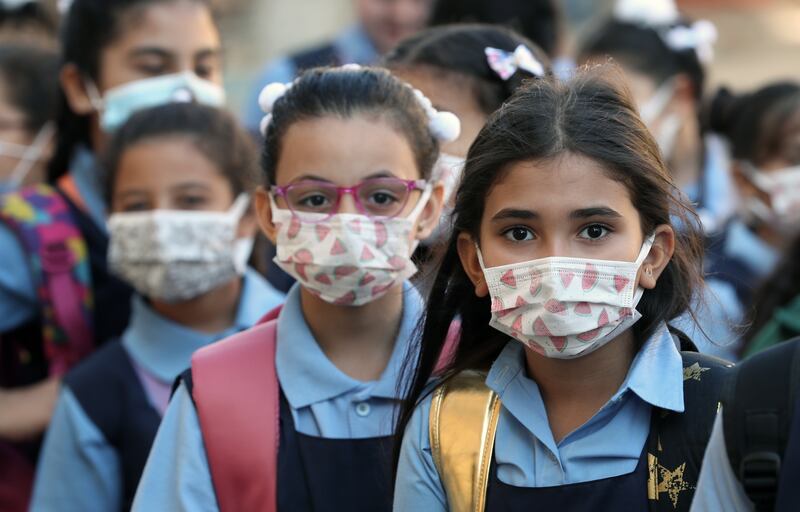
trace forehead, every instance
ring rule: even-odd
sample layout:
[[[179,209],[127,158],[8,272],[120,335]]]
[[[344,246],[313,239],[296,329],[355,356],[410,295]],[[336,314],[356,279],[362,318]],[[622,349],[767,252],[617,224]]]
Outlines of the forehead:
[[[120,29],[116,38],[109,47],[127,48],[141,46],[168,48],[176,52],[183,51],[196,51],[202,49],[216,49],[221,45],[218,31],[208,6],[201,2],[192,0],[176,0],[172,1],[146,4],[141,7],[132,9],[125,13],[120,21]]]
[[[636,214],[627,187],[622,183],[613,179],[608,171],[598,163],[581,155],[566,154],[549,160],[525,161],[510,164],[490,190],[487,197],[484,217],[490,217],[502,209],[512,207],[537,211],[544,217],[564,217],[574,210],[601,205],[610,206],[622,214]]]
[[[421,178],[410,142],[386,120],[380,117],[358,115],[345,119],[330,116],[303,120],[293,123],[282,137],[280,155],[276,171],[276,181],[280,185],[311,175],[345,186],[350,186],[371,175],[385,171],[404,179],[416,179]]]

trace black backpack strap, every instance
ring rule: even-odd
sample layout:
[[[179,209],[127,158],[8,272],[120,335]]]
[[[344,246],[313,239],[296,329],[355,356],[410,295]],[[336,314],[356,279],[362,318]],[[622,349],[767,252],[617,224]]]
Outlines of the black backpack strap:
[[[650,511],[688,511],[692,501],[706,447],[710,437],[724,386],[733,364],[718,358],[694,352],[682,352],[683,365],[684,407],[683,414],[654,408],[651,431],[648,441],[648,467],[649,471],[648,490]]]
[[[773,509],[778,486],[782,458],[785,450],[800,381],[800,339],[794,339],[754,355],[740,364],[726,385],[724,400],[723,428],[728,456],[734,473],[739,479],[746,493],[759,511]]]

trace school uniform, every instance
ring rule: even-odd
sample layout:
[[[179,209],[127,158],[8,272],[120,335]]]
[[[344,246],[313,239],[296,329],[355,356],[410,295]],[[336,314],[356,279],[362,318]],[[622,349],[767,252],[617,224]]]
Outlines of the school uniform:
[[[326,356],[314,338],[302,314],[299,285],[291,288],[277,322],[276,371],[281,393],[280,442],[278,453],[278,475],[254,475],[254,478],[278,478],[278,510],[390,510],[390,452],[395,413],[401,399],[398,383],[413,333],[423,309],[423,302],[419,294],[408,282],[403,287],[403,310],[400,328],[388,365],[377,380],[369,382],[359,381],[343,373]],[[185,382],[178,387],[161,425],[139,486],[133,506],[134,511],[166,510],[179,511],[219,510],[195,407]],[[357,502],[343,503],[339,497],[356,495]]]
[[[63,389],[47,434],[39,464],[31,511],[65,510],[98,511],[129,510],[150,447],[167,404],[174,380],[187,366],[194,351],[252,326],[269,310],[281,303],[284,298],[251,268],[243,276],[243,285],[234,323],[230,328],[215,334],[200,333],[160,316],[140,295],[133,298],[131,322],[118,343],[107,343],[65,377]]]
[[[647,510],[647,489],[648,475],[647,450],[654,408],[680,413],[684,411],[684,374],[682,357],[671,335],[663,324],[641,347],[619,389],[593,417],[557,443],[548,423],[545,405],[536,382],[527,377],[523,344],[510,340],[492,366],[484,383],[500,397],[501,405],[494,443],[494,453],[489,476],[486,511],[519,509],[524,503],[546,510],[574,510],[565,505],[565,498],[603,496],[603,509]],[[431,512],[448,510],[448,502],[432,453],[429,434],[429,419],[432,396],[428,396],[416,409],[405,432],[397,475],[394,511],[422,511]],[[584,509],[591,509],[590,501],[583,501]],[[614,508],[614,503],[625,503],[624,508]]]
[[[733,216],[737,208],[737,194],[730,169],[731,164],[728,147],[723,138],[714,134],[708,134],[703,139],[704,150],[701,174],[697,182],[684,187],[683,191],[691,203],[695,205],[702,227],[707,235],[720,231]]]

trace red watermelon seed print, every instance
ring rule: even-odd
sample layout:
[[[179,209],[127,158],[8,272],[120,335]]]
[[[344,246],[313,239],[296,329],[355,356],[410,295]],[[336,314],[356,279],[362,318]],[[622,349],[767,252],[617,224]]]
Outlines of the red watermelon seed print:
[[[550,299],[544,304],[544,308],[549,312],[555,314],[563,314],[568,310],[564,303],[559,301],[555,299]]]
[[[337,238],[330,252],[331,255],[339,255],[343,254],[347,252],[346,248],[340,239]]]
[[[306,249],[300,249],[293,254],[294,261],[298,263],[305,264],[313,263],[313,254],[310,250]]]
[[[556,350],[562,353],[566,347],[567,340],[566,337],[558,337],[552,336],[554,337],[550,337],[550,340]]]
[[[584,272],[582,282],[582,288],[584,292],[587,292],[594,288],[598,280],[598,272],[595,266],[591,263],[587,263]]]
[[[504,273],[501,278],[501,282],[508,286],[512,288],[516,288],[517,284],[513,269],[510,269]]]
[[[324,273],[318,273],[314,278],[317,282],[328,285],[331,285],[332,283],[331,277]]]
[[[365,286],[370,283],[374,281],[375,281],[376,277],[373,274],[367,273],[360,279],[359,284],[361,286]]]
[[[533,297],[535,297],[541,292],[542,288],[542,275],[540,271],[534,270],[531,274],[530,288],[530,292]]]
[[[327,236],[330,233],[331,229],[329,226],[322,224],[317,224],[315,227],[315,231],[319,242],[322,242]]]
[[[563,270],[559,272],[562,284],[565,289],[569,287],[575,276],[573,272],[569,271],[565,271]]]
[[[301,222],[298,217],[293,216],[290,222],[289,230],[287,234],[289,239],[292,240],[296,238],[300,231],[301,227]]]
[[[590,342],[596,338],[600,332],[600,328],[597,328],[578,335],[577,338],[581,341],[586,342]]]
[[[534,334],[538,336],[542,336],[551,337],[552,333],[551,332],[544,322],[541,317],[537,317],[533,324]]]
[[[518,296],[516,300],[515,307],[518,308],[525,306],[529,304],[522,296]]]
[[[348,306],[353,304],[356,300],[356,296],[355,292],[351,290],[346,294],[339,298],[335,300],[334,304],[339,305]]]
[[[521,315],[517,316],[513,323],[511,327],[515,332],[521,332],[522,330],[522,323],[523,317],[524,316]]]
[[[371,261],[375,257],[373,253],[369,248],[369,247],[365,245],[362,250],[360,260],[364,262],[369,261]]]
[[[374,297],[382,294],[389,290],[390,288],[394,286],[395,282],[393,281],[386,285],[380,286],[375,287],[372,291],[372,296]]]
[[[388,240],[388,232],[386,227],[381,221],[376,221],[374,224],[375,228],[376,246],[377,248],[381,248],[385,245]]]
[[[340,266],[335,268],[334,273],[335,277],[338,279],[351,275],[358,271],[358,267],[352,266],[348,266]]]
[[[609,317],[607,312],[605,308],[601,311],[598,321],[598,327],[603,327],[609,324]]]
[[[388,262],[392,269],[399,271],[405,270],[406,264],[406,259],[400,256],[395,255],[389,258]]]
[[[591,306],[588,302],[579,302],[574,308],[574,313],[581,316],[587,316],[591,315],[592,311]]]
[[[622,292],[630,281],[627,277],[620,275],[614,275],[614,282],[615,288],[618,293]]]
[[[308,278],[306,274],[306,264],[300,263],[296,263],[295,266],[295,270],[298,275],[301,279],[303,281],[308,281]]]
[[[497,297],[496,297],[492,299],[492,306],[491,311],[494,312],[500,312],[504,310],[505,308],[504,304],[501,298]]]

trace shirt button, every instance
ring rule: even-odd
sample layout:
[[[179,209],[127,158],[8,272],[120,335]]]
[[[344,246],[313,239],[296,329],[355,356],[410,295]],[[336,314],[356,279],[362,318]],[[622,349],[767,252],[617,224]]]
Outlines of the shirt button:
[[[365,417],[369,415],[371,411],[371,407],[367,403],[363,402],[356,404],[356,414],[361,417]]]

